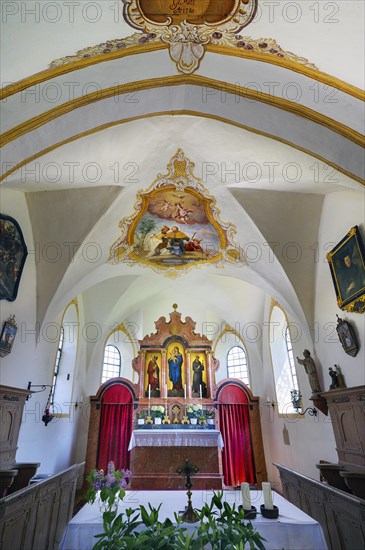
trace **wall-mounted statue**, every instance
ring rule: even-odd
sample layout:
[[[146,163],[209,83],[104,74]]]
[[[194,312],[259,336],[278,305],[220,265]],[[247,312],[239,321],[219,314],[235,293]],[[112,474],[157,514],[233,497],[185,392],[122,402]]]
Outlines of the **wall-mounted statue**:
[[[305,349],[303,353],[305,359],[299,359],[297,356],[297,360],[299,364],[303,365],[308,376],[309,382],[312,390],[312,394],[320,393],[322,391],[320,385],[317,372],[315,363],[310,354],[309,350]]]

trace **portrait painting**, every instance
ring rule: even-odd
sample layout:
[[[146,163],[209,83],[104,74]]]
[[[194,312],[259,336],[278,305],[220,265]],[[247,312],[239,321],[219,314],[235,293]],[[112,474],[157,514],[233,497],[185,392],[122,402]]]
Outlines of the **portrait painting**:
[[[27,249],[20,226],[15,219],[0,213],[0,299],[10,301],[16,300],[20,280],[27,254]]]
[[[12,319],[8,319],[10,320],[4,322],[1,333],[0,338],[0,356],[3,357],[7,355],[11,352],[14,342],[17,331],[17,327],[15,323]]]
[[[354,226],[348,233],[327,255],[333,281],[337,298],[337,302],[340,309],[353,312],[362,313],[365,311],[365,249],[361,235],[357,226]]]
[[[167,373],[166,380],[167,378],[168,397],[184,397],[185,371],[185,354],[183,345],[178,341],[169,343],[167,350]]]
[[[155,351],[146,353],[146,372],[145,381],[146,379],[145,396],[148,397],[161,397],[161,390],[160,386],[161,382],[161,352],[153,352]]]

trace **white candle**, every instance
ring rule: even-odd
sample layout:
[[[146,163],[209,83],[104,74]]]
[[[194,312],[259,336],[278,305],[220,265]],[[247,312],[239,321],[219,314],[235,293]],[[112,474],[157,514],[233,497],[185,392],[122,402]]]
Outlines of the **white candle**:
[[[168,396],[168,386],[166,383],[166,399]]]
[[[148,390],[148,397],[150,401],[151,395],[151,386],[149,383]]]
[[[200,385],[200,399],[202,399],[202,385]]]
[[[251,503],[250,492],[249,483],[245,482],[246,483],[241,483],[241,487],[242,505],[244,510],[248,510],[251,511]]]
[[[271,484],[268,482],[262,482],[262,487],[264,502],[264,507],[267,509],[273,509],[272,493],[271,488]]]
[[[184,384],[184,398],[186,401],[186,384]]]

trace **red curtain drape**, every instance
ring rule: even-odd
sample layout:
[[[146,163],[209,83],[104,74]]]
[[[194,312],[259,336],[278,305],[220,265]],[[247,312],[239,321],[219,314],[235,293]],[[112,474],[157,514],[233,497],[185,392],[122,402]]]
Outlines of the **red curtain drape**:
[[[105,391],[102,397],[101,404],[101,413],[98,450],[97,468],[106,471],[109,462],[113,461],[116,469],[124,469],[129,468],[130,462],[130,454],[128,447],[132,431],[133,400],[131,392],[126,386],[119,384],[114,384]]]
[[[224,479],[225,485],[235,487],[244,482],[248,482],[252,484],[256,482],[251,439],[248,400],[244,391],[239,387],[232,384],[227,384],[222,390],[219,395],[219,416],[220,428],[224,444],[222,456]]]

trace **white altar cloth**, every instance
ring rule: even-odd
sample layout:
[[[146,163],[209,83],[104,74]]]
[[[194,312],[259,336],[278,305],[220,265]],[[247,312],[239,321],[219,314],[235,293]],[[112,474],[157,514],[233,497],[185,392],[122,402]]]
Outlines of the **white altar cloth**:
[[[134,430],[132,434],[128,449],[130,451],[136,446],[156,446],[160,447],[167,446],[182,446],[217,447],[222,449],[224,445],[220,431],[209,429],[205,430],[179,429],[175,429],[161,430],[157,429],[155,430]]]
[[[256,520],[252,520],[252,524],[265,539],[264,546],[268,550],[328,550],[321,526],[313,519],[278,494],[273,491],[273,502],[279,509],[279,517],[275,520],[265,519],[258,512]],[[102,532],[102,515],[97,504],[86,504],[68,524],[59,550],[90,550],[96,541],[93,536]],[[186,491],[130,491],[126,492],[125,498],[119,505],[118,512],[124,512],[126,508],[138,508],[141,503],[147,507],[148,503],[157,508],[162,503],[159,518],[162,522],[168,517],[174,522],[174,512],[183,511],[187,503]],[[210,502],[213,495],[212,491],[198,491],[192,491],[192,503],[194,508],[201,508],[205,502]],[[224,490],[223,497],[231,506],[235,502],[237,507],[241,502],[241,496],[240,491]],[[260,511],[260,506],[263,502],[262,492],[251,490],[251,503]],[[193,532],[197,524],[191,524],[183,523],[189,532]]]

